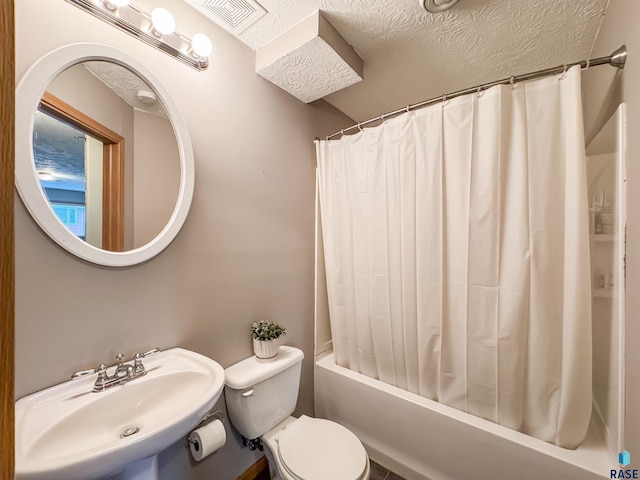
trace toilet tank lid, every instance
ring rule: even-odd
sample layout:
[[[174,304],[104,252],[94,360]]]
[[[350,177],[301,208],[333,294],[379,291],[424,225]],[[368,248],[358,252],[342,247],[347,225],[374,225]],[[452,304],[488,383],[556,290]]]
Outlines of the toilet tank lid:
[[[304,357],[303,353],[300,349],[289,346],[280,346],[275,360],[268,362],[258,362],[254,356],[241,361],[225,369],[225,382],[228,387],[235,389],[245,389],[255,385],[289,368],[302,361]]]

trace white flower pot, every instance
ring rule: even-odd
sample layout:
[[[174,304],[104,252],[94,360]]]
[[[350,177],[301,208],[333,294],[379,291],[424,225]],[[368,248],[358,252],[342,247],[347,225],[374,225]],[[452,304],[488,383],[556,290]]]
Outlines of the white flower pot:
[[[281,341],[281,337],[276,339],[263,341],[255,339],[253,339],[253,344],[254,352],[259,362],[269,362],[275,360]]]

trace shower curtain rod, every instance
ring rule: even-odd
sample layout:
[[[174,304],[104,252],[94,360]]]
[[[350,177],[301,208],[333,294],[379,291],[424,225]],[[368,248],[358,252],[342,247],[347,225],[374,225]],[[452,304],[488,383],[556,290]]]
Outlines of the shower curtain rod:
[[[574,66],[579,65],[583,70],[593,66],[603,65],[607,64],[622,69],[625,64],[627,56],[627,50],[626,45],[622,45],[609,56],[589,60],[585,60],[524,74],[510,77],[457,91],[414,104],[386,113],[374,118],[361,122],[325,137],[325,141],[337,136],[342,136],[347,132],[356,129],[362,129],[363,126],[379,121],[383,121],[387,118],[406,112],[471,93],[481,91],[497,85],[512,84],[516,82],[525,81],[561,73]]]

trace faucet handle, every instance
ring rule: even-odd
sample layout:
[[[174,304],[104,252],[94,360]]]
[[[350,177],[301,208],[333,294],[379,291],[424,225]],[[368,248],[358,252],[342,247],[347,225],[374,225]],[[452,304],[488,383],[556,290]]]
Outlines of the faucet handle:
[[[98,368],[98,372],[97,370],[98,376],[98,380],[96,381],[102,381],[106,379],[107,377],[107,367],[103,362]]]
[[[107,367],[104,363],[99,366],[97,372],[99,377],[97,378],[93,388],[93,392],[97,392],[102,391],[106,389],[106,385],[109,379],[107,372]]]
[[[142,362],[143,354],[139,353],[136,353],[134,357],[134,363],[133,368],[134,374],[138,375],[142,374],[146,372],[146,370]]]
[[[124,354],[122,353],[120,353],[116,355],[116,358],[118,362],[118,365],[121,365],[123,363],[122,360],[124,358]]]
[[[148,356],[153,355],[160,352],[161,351],[159,347],[158,349],[157,347],[151,350],[147,351],[148,352],[136,354],[136,356],[140,355],[140,358],[143,358]]]
[[[134,374],[139,375],[143,375],[146,373],[146,369],[142,363],[142,359],[146,357],[160,352],[160,348],[156,348],[144,353],[136,353],[134,357],[134,363],[133,367],[134,371]]]
[[[106,374],[106,365],[102,363],[99,367],[80,371],[78,371],[72,374],[71,379],[78,379],[86,376],[89,375],[97,373],[101,376]]]
[[[71,375],[71,379],[77,379],[99,372],[99,368],[91,368],[93,369],[89,369],[75,372]]]

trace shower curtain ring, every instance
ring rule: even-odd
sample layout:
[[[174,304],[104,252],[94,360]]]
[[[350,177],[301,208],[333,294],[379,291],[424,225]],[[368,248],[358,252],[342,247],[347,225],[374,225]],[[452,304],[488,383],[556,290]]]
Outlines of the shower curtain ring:
[[[565,78],[567,72],[568,66],[567,64],[564,64],[563,68],[563,72],[562,73],[561,78]]]
[[[513,90],[514,87],[515,89],[515,81],[514,76],[511,76],[510,79],[510,84]]]
[[[477,91],[477,95],[480,96],[482,95],[483,89],[482,91],[482,86],[478,86]]]
[[[358,123],[357,126],[357,128],[360,130],[358,131],[363,131],[361,124],[362,123]]]

